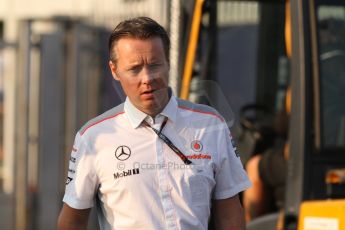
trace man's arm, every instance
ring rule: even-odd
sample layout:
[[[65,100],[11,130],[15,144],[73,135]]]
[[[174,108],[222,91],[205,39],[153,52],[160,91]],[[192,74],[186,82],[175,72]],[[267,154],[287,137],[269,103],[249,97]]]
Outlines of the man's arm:
[[[244,212],[238,196],[239,195],[235,195],[235,196],[230,198],[219,200],[213,200],[213,212],[215,225],[215,229],[220,230],[226,230],[230,229],[235,230],[245,230]]]
[[[90,211],[90,209],[76,209],[72,208],[66,204],[64,203],[58,219],[58,223],[57,230],[85,230],[87,229],[88,219]]]

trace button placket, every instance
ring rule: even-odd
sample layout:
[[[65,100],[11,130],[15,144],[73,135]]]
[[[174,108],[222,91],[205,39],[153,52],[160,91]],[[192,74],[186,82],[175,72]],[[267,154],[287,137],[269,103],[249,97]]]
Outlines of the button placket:
[[[175,212],[173,204],[171,197],[171,189],[172,189],[169,182],[168,171],[167,165],[165,161],[163,152],[164,148],[163,145],[165,144],[158,138],[157,139],[157,160],[159,165],[163,167],[158,168],[159,191],[160,190],[162,204],[166,221],[166,223],[167,229],[172,230],[178,229],[176,225]]]

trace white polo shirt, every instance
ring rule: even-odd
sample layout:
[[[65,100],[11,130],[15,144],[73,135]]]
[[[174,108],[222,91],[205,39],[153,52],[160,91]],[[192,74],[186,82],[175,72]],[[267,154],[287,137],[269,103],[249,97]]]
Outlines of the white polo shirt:
[[[225,199],[233,196],[249,187],[250,183],[239,158],[236,154],[231,143],[231,135],[223,118],[212,107],[192,103],[178,99],[172,96],[164,110],[153,119],[134,107],[129,100],[90,121],[77,133],[71,156],[65,194],[63,201],[71,207],[77,209],[85,209],[94,206],[95,196],[98,204],[101,229],[117,229],[124,230],[143,229],[147,230],[178,229],[186,230],[191,229],[207,229],[210,213],[211,199]],[[143,124],[144,119],[153,127],[159,130],[165,117],[169,118],[162,132],[191,161],[193,165],[186,165],[157,135],[151,128]]]

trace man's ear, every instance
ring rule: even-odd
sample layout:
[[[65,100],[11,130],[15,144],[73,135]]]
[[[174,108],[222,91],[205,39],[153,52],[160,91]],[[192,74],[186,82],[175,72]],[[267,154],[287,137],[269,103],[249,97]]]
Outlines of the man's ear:
[[[113,78],[118,81],[120,80],[116,73],[116,66],[113,62],[113,61],[110,60],[108,64],[109,64],[109,67],[111,71]]]

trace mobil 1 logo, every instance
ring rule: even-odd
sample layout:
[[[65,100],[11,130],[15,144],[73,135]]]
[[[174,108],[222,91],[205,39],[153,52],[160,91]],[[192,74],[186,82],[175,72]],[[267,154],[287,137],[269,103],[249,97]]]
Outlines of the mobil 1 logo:
[[[139,170],[139,168],[133,168],[135,169],[130,169],[125,171],[119,172],[114,173],[113,175],[115,180],[117,180],[117,179],[129,176],[135,175],[140,173]]]

